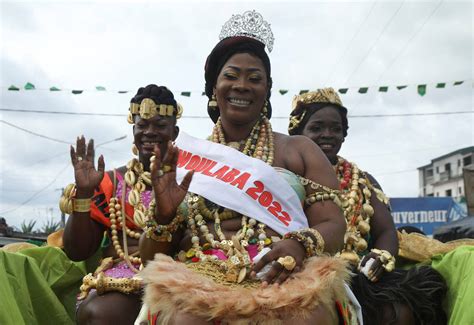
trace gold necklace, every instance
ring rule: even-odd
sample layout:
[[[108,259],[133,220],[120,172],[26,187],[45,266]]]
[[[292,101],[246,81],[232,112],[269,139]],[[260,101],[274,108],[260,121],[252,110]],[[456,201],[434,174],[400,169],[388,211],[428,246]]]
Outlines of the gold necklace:
[[[368,243],[363,237],[370,232],[370,220],[374,213],[372,206],[370,205],[371,191],[369,187],[370,183],[365,177],[361,177],[361,173],[358,167],[354,163],[350,163],[342,157],[338,157],[338,162],[335,167],[336,173],[340,182],[343,211],[347,222],[347,227],[344,239],[344,248],[341,254],[342,257],[354,263],[359,263],[359,258],[358,254],[367,249]]]

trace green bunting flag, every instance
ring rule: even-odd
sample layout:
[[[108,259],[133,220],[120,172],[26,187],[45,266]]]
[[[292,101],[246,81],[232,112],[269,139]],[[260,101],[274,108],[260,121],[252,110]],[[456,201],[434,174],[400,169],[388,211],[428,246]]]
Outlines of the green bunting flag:
[[[349,88],[339,88],[338,91],[340,94],[344,94],[348,93],[349,89],[357,89],[357,93],[364,94],[368,93],[370,87],[351,87]],[[397,86],[378,86],[378,93],[379,92],[388,92],[389,87],[396,87],[399,91],[413,85],[399,85]],[[416,85],[417,89],[417,93],[421,96],[425,95],[427,90],[428,84],[419,84],[421,85]],[[444,82],[440,82],[438,83],[430,83],[433,87],[440,88],[445,88],[448,83]],[[34,84],[27,82],[24,86],[24,90],[37,90]],[[294,90],[282,89],[277,90],[282,96],[288,93],[293,93]],[[181,91],[180,96],[191,97],[193,91]],[[14,85],[10,85],[8,88],[9,91],[20,91],[20,88]],[[453,81],[452,84],[453,86],[457,86],[462,84],[467,80]],[[96,86],[95,89],[97,91],[108,91],[106,87],[102,86]],[[76,95],[81,94],[85,91],[83,90],[72,90],[71,93]],[[53,86],[48,89],[52,92],[55,91],[60,91],[63,89]],[[303,89],[299,91],[299,95],[302,95],[311,91],[307,89]],[[121,94],[125,94],[130,92],[130,90],[118,90],[117,93]],[[203,91],[200,95],[204,96],[207,94]],[[40,90],[47,90],[45,89],[37,89]],[[374,88],[377,88],[375,85]]]
[[[25,84],[24,89],[27,90],[34,90],[35,88],[35,86],[29,82]]]
[[[422,85],[418,85],[417,90],[417,91],[420,96],[424,96],[426,93],[426,84]]]

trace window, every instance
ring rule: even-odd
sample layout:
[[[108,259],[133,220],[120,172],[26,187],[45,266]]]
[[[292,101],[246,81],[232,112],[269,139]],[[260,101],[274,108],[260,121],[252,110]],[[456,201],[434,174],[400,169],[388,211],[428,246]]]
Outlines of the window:
[[[426,172],[426,177],[432,177],[433,175],[433,169],[427,169]]]
[[[462,160],[458,159],[458,167],[462,166],[461,165],[461,161]]]
[[[436,192],[436,197],[439,197],[439,192]]]
[[[439,174],[439,167],[437,165],[436,169],[436,173]]]
[[[461,195],[462,195],[462,187],[458,187],[458,194]]]
[[[426,196],[426,188],[423,188],[423,196]]]
[[[472,164],[472,156],[470,155],[463,158],[463,166],[467,166]]]
[[[450,189],[445,191],[446,196],[447,196],[451,197],[452,195],[452,190]]]
[[[446,164],[445,165],[445,171],[450,171],[451,169],[451,165],[452,164],[448,163]]]

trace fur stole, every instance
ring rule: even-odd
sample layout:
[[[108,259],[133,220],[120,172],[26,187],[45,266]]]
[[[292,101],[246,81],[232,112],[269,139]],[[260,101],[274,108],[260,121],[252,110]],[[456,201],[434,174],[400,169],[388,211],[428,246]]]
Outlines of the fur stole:
[[[307,317],[320,304],[330,311],[335,311],[334,305],[336,300],[345,300],[344,282],[348,279],[349,273],[345,262],[341,259],[326,256],[310,258],[306,260],[302,271],[297,273],[292,277],[279,286],[271,285],[265,288],[232,287],[216,283],[210,278],[188,269],[185,264],[175,261],[167,255],[157,254],[154,261],[150,262],[140,274],[146,284],[145,289],[144,300],[153,314],[159,312],[158,324],[167,324],[173,315],[178,311],[192,314],[210,320],[219,320],[226,322],[247,324],[251,323],[266,324],[281,324],[281,319],[290,315],[294,317]]]

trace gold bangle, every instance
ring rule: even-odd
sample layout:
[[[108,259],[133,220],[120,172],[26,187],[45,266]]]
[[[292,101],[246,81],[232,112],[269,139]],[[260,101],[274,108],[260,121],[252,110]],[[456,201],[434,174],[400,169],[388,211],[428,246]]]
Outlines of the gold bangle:
[[[80,199],[74,198],[73,201],[73,211],[76,212],[84,212],[82,213],[89,212],[91,209],[91,198],[85,199]]]
[[[394,270],[395,266],[395,257],[391,255],[391,253],[385,250],[375,249],[376,248],[372,249],[371,248],[371,252],[376,254],[378,255],[384,269],[388,272],[390,272]]]

